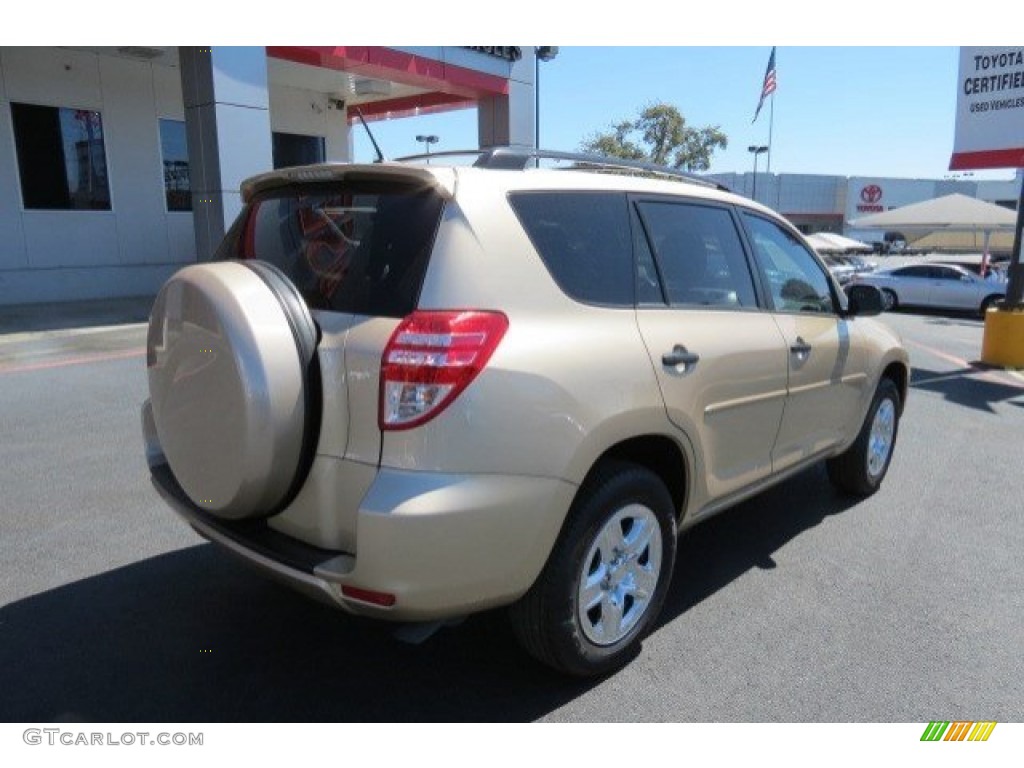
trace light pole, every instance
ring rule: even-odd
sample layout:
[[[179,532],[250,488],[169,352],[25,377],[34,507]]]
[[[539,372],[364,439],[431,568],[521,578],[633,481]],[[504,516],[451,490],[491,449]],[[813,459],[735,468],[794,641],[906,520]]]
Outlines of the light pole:
[[[559,47],[555,46],[540,46],[535,48],[535,79],[534,83],[535,97],[535,149],[540,150],[540,144],[539,139],[540,133],[540,111],[539,88],[539,64],[541,61],[548,62],[552,60],[558,55]],[[535,166],[539,168],[539,157],[535,159]]]
[[[432,135],[416,135],[416,141],[424,143],[425,151],[427,157],[427,162],[429,165],[430,146],[438,142],[439,140],[439,136],[430,134]]]
[[[758,201],[758,155],[768,152],[768,147],[752,144],[746,148],[746,152],[751,153],[754,157],[754,188],[751,192],[751,198],[756,204]]]
[[[757,163],[757,159],[759,155],[770,150],[767,145],[752,145],[748,147],[748,151],[753,154],[754,159],[753,172],[753,183],[751,199],[756,202]]]

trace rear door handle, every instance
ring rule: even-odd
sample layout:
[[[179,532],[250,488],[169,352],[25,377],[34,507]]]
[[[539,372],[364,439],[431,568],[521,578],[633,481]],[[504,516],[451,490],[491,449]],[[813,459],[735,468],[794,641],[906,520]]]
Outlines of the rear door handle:
[[[686,367],[695,366],[699,361],[699,354],[688,351],[685,346],[676,344],[671,352],[663,354],[662,359],[663,365],[671,367],[675,367],[682,365]]]
[[[812,350],[812,346],[806,342],[803,338],[798,336],[795,343],[790,346],[791,352],[801,358],[806,358]]]

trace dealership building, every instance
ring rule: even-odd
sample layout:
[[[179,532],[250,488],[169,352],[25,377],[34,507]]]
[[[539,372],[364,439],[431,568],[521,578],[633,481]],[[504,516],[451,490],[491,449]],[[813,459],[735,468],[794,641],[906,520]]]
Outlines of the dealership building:
[[[534,146],[535,49],[510,47],[180,47],[16,48],[0,48],[0,305],[152,294],[181,265],[208,258],[241,207],[240,181],[273,167],[353,159],[352,127],[357,107],[367,122],[469,107],[477,108],[480,146]]]
[[[268,168],[352,159],[356,107],[367,122],[455,109],[476,108],[479,146],[534,146],[536,49],[532,47],[128,47],[0,48],[0,305],[153,294],[167,277],[183,265],[208,258],[241,207],[239,182]],[[846,223],[860,215],[956,192],[1014,207],[1021,181],[919,180],[758,173],[757,199],[781,211],[805,232],[828,231],[857,235]],[[739,194],[753,195],[753,174],[718,174],[714,176]]]
[[[882,240],[884,233],[876,230],[859,230],[848,223],[861,217],[955,193],[966,195],[1015,210],[1022,183],[1022,173],[1019,169],[1014,180],[973,180],[969,178],[917,179],[882,177],[850,177],[829,175],[757,173],[755,185],[754,173],[710,174],[714,178],[739,194],[752,197],[780,212],[804,233],[827,232],[841,234],[869,242]],[[936,247],[982,247],[983,232],[938,241]],[[912,240],[929,234],[920,232],[909,232],[905,235]],[[996,243],[1013,237],[1009,233]]]

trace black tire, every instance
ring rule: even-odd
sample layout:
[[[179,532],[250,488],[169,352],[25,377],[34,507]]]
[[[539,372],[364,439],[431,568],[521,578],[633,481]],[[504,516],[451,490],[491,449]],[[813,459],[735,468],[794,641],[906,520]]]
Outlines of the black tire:
[[[566,674],[592,677],[614,671],[634,657],[661,610],[671,580],[676,550],[676,513],[670,494],[661,479],[645,467],[620,461],[604,461],[594,470],[577,494],[564,528],[542,572],[527,594],[509,609],[514,631],[522,646],[538,660]],[[594,593],[589,611],[580,606],[583,591]],[[625,552],[611,546],[620,536]],[[591,584],[584,588],[589,574]]]
[[[896,311],[899,306],[899,301],[895,292],[889,289],[882,288],[881,291],[883,298],[883,307],[885,311]]]
[[[891,378],[883,378],[879,384],[864,422],[856,440],[845,452],[826,461],[829,479],[837,489],[846,494],[859,497],[870,496],[878,490],[888,470],[895,447],[901,406],[899,389]],[[887,439],[887,447],[882,455],[880,446],[880,439]],[[873,430],[876,440],[872,442]]]
[[[997,302],[1002,301],[1005,297],[999,293],[994,295],[991,295],[985,298],[982,302],[979,309],[981,318],[984,319],[988,310],[992,307],[996,305]]]

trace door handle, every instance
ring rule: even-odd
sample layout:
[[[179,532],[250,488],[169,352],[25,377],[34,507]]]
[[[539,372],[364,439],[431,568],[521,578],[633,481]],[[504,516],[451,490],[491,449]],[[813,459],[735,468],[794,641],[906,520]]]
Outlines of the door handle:
[[[812,346],[806,342],[803,338],[798,336],[795,343],[790,346],[791,352],[799,357],[804,358],[808,356],[812,350]]]
[[[682,365],[688,368],[697,364],[700,356],[696,353],[688,351],[685,346],[676,344],[671,352],[662,355],[662,361],[665,366],[675,367]]]

